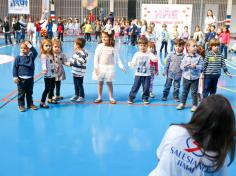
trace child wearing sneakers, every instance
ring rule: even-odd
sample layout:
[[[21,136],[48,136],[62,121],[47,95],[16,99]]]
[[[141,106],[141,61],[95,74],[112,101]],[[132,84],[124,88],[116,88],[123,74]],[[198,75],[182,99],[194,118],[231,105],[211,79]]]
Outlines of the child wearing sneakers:
[[[173,96],[175,100],[175,101],[179,102],[179,91],[182,74],[182,71],[180,67],[182,61],[184,56],[183,51],[183,50],[185,43],[183,39],[175,39],[174,42],[174,48],[175,52],[169,55],[167,62],[165,66],[163,76],[164,76],[168,77],[166,79],[165,87],[163,91],[163,94],[162,101],[166,101],[169,94],[169,92],[173,81],[174,89]]]
[[[24,113],[25,109],[25,97],[26,95],[27,107],[29,108],[37,111],[37,107],[33,104],[33,100],[32,96],[33,92],[34,78],[35,64],[34,62],[38,54],[34,47],[32,46],[30,42],[26,41],[27,42],[22,42],[20,45],[20,55],[16,57],[15,61],[14,62],[13,71],[14,83],[16,83],[18,88],[18,99],[19,111]]]
[[[66,56],[62,53],[61,41],[58,39],[53,39],[52,44],[53,54],[55,62],[55,69],[56,75],[55,80],[56,96],[53,96],[53,99],[57,101],[61,100],[64,98],[61,96],[60,95],[61,81],[66,79],[65,71],[63,65],[68,65]]]
[[[191,39],[187,41],[186,46],[188,52],[184,57],[181,63],[181,65],[180,67],[183,72],[183,88],[182,95],[181,104],[178,105],[176,109],[179,110],[180,110],[184,109],[190,88],[191,88],[192,101],[193,105],[191,109],[192,112],[195,112],[197,108],[198,103],[198,99],[197,95],[198,89],[199,78],[203,68],[203,61],[202,57],[198,54],[197,53],[197,43],[195,40]]]
[[[221,74],[221,69],[223,69],[224,73],[231,78],[232,77],[230,73],[229,73],[225,63],[225,57],[221,54],[219,50],[220,42],[218,39],[211,39],[209,43],[209,51],[204,59],[204,66],[203,73],[204,77],[203,92],[203,98],[205,98],[210,94],[215,94],[217,90],[217,86],[218,80]]]
[[[133,57],[131,62],[128,63],[128,65],[132,68],[136,67],[136,70],[134,83],[131,90],[129,94],[129,97],[128,104],[133,104],[137,93],[142,83],[143,88],[143,92],[142,97],[144,104],[149,104],[150,86],[151,77],[150,60],[154,62],[156,62],[158,61],[156,56],[152,53],[148,51],[148,39],[144,37],[141,37],[138,41],[138,43],[139,51],[135,53]]]
[[[74,83],[75,95],[69,100],[79,102],[83,102],[85,97],[84,92],[83,82],[86,70],[86,66],[88,58],[88,56],[87,52],[83,49],[86,43],[86,42],[84,38],[78,38],[74,40],[74,48],[75,52],[72,57],[69,61],[69,65],[72,66],[72,71]]]
[[[44,90],[42,94],[40,105],[41,108],[49,108],[49,107],[45,102],[48,95],[48,103],[55,104],[57,104],[57,101],[53,99],[52,100],[53,95],[53,91],[55,87],[55,79],[56,75],[55,66],[55,61],[53,55],[52,45],[52,41],[49,39],[43,39],[41,45],[41,55],[42,67],[42,71],[44,74],[44,82],[45,86]]]
[[[155,98],[155,94],[153,92],[154,79],[156,75],[157,77],[158,73],[158,62],[153,62],[151,59],[149,64],[150,64],[151,79],[150,82],[150,98]],[[148,44],[148,51],[154,54],[155,55],[157,54],[156,47],[154,42],[149,41]]]

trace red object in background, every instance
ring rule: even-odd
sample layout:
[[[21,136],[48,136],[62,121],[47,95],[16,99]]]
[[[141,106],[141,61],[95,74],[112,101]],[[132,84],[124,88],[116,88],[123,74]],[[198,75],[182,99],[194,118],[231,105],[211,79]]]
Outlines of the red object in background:
[[[41,29],[41,37],[46,37],[47,36],[47,32],[46,29]]]

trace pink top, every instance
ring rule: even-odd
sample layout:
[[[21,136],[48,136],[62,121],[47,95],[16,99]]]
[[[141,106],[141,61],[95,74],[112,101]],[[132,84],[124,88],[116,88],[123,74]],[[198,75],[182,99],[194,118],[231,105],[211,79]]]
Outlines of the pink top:
[[[223,44],[224,44],[228,45],[230,40],[230,33],[226,32],[222,32],[219,36],[220,40],[221,38],[220,42]]]

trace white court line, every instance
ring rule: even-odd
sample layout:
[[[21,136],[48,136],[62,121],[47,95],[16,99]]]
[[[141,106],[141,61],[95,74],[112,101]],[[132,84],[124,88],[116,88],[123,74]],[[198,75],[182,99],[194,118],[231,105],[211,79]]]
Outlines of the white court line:
[[[0,48],[4,48],[10,46],[14,46],[16,44],[11,45],[11,44],[8,45],[0,46]]]

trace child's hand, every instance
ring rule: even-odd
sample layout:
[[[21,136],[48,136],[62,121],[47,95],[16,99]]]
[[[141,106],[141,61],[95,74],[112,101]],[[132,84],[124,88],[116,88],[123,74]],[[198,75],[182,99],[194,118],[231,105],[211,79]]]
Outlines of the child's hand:
[[[96,69],[94,70],[96,75],[98,76],[99,75],[99,71],[100,70]]]
[[[227,72],[226,75],[230,78],[232,78],[232,75],[231,74]]]
[[[47,69],[46,69],[41,72],[44,74],[48,73],[47,72]]]
[[[130,62],[128,62],[128,66],[131,68],[135,67],[133,66],[135,65]]]
[[[66,62],[63,64],[69,67],[71,67],[71,63],[70,62]]]
[[[14,78],[13,82],[14,80],[14,83],[18,84],[20,80],[18,79],[20,78]]]
[[[121,70],[125,73],[126,71],[125,67],[124,66]]]
[[[163,72],[162,75],[165,76],[166,76],[165,72]]]
[[[191,66],[194,70],[196,68],[196,64],[191,64]]]

